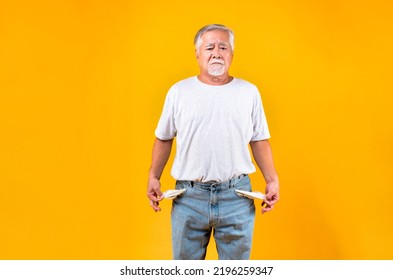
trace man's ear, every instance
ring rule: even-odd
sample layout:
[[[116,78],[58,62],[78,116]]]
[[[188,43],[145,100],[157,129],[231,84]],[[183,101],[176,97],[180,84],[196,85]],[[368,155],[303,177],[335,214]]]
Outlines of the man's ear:
[[[199,56],[198,50],[196,48],[195,51],[195,55],[197,59]]]

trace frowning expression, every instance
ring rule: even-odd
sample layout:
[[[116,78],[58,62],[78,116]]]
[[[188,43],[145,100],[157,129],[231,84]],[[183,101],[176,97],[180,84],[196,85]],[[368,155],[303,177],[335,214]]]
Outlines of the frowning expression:
[[[212,30],[214,31],[209,31],[203,34],[201,38],[202,39],[202,43],[196,51],[197,59],[199,65],[200,71],[202,75],[219,76],[227,76],[229,68],[231,64],[233,56],[233,52],[230,43],[229,39],[229,35],[226,31],[220,30]]]

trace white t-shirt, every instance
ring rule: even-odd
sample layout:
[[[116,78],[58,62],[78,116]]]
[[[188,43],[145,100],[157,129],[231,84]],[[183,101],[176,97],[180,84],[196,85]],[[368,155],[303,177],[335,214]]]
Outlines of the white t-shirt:
[[[246,81],[235,78],[230,82],[224,85],[218,86],[209,85],[202,82],[195,76],[174,84],[167,94],[162,114],[155,132],[156,137],[162,140],[168,140],[176,137],[176,154],[172,168],[171,174],[175,179],[205,182],[210,181],[223,182],[241,174],[249,174],[255,171],[255,167],[252,163],[251,157],[248,147],[250,141],[264,140],[270,138],[269,132],[260,95],[257,87]]]

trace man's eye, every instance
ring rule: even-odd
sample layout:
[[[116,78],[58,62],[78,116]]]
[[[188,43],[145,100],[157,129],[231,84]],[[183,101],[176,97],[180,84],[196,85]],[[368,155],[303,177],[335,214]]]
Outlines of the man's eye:
[[[226,50],[226,47],[221,47],[222,50]]]
[[[214,48],[206,48],[206,50],[212,50]]]

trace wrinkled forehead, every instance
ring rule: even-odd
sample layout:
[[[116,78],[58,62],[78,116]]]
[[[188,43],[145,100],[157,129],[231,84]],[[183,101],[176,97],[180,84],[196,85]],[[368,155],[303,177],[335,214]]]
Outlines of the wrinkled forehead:
[[[221,42],[215,41],[217,42],[207,42],[203,45],[206,47],[208,47],[218,45],[219,47],[223,46],[224,47],[229,47],[229,43],[225,42]]]
[[[215,44],[226,46],[230,46],[229,35],[226,31],[220,30],[212,30],[214,31],[210,31],[203,34],[201,38],[202,40],[202,44],[207,45],[217,45]]]

